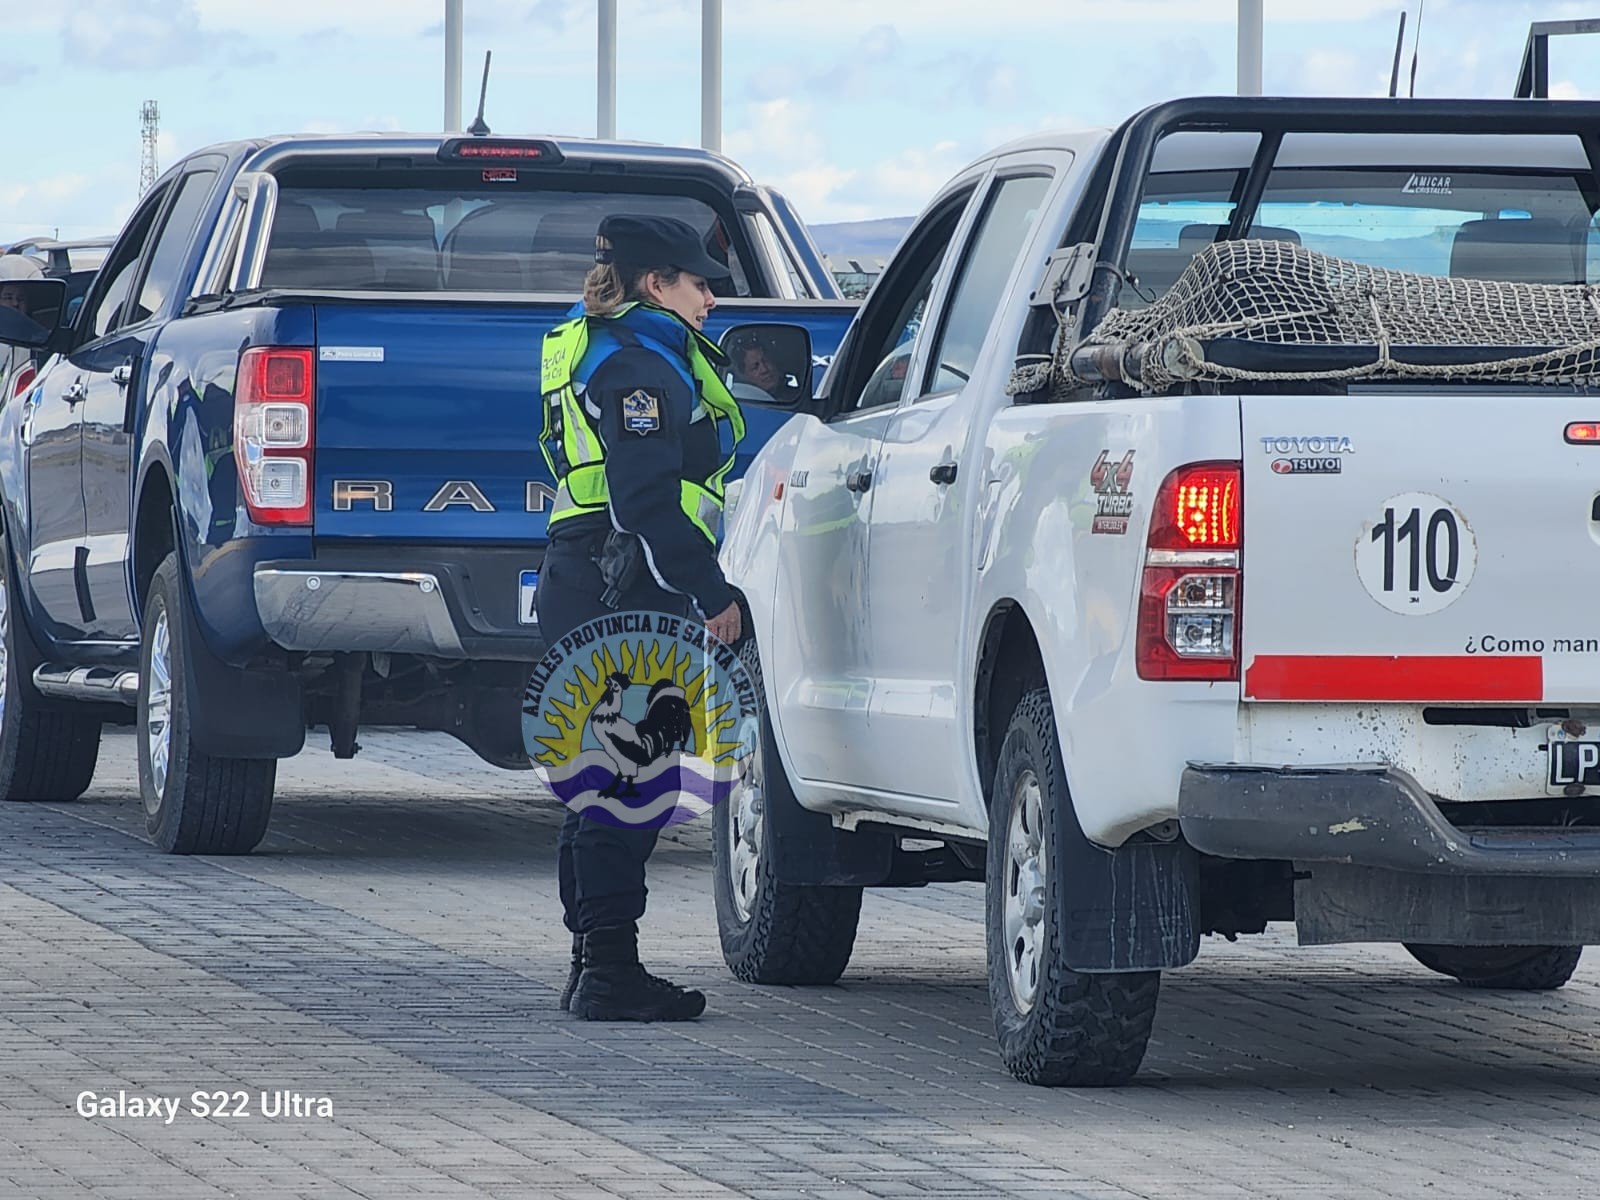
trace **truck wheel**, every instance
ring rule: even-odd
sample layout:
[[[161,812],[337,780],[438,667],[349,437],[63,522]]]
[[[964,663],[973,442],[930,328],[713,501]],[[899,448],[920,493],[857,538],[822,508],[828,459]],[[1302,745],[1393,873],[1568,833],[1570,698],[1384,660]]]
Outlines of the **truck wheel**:
[[[1433,971],[1452,977],[1469,987],[1488,989],[1531,991],[1553,990],[1567,983],[1579,963],[1583,946],[1467,947],[1406,943],[1405,948],[1422,965]]]
[[[990,996],[1002,1059],[1015,1078],[1044,1086],[1116,1086],[1131,1080],[1141,1063],[1152,1028],[1160,980],[1159,972],[1078,974],[1063,965],[1058,917],[1057,816],[1070,803],[1049,693],[1040,688],[1024,695],[1012,716],[1000,752],[991,802],[986,875],[987,951]]]
[[[90,786],[97,764],[101,727],[101,721],[60,708],[46,708],[27,675],[28,665],[16,651],[22,633],[13,626],[24,618],[16,601],[8,546],[0,533],[0,797],[9,800],[67,801],[76,799]]]
[[[713,813],[713,850],[716,912],[724,959],[736,977],[747,982],[769,984],[833,984],[843,972],[852,954],[862,898],[862,887],[805,886],[780,882],[775,876],[769,823],[764,819],[768,804],[797,804],[779,759],[770,723],[754,639],[747,639],[740,655],[753,680],[760,704],[760,736],[743,782]]]
[[[149,833],[163,851],[179,854],[241,854],[250,852],[264,836],[269,821],[277,763],[272,759],[237,759],[209,756],[194,746],[190,738],[189,708],[192,704],[223,701],[221,697],[192,697],[185,691],[185,623],[182,612],[183,597],[176,556],[170,553],[158,568],[151,583],[143,624],[137,726],[139,784]]]

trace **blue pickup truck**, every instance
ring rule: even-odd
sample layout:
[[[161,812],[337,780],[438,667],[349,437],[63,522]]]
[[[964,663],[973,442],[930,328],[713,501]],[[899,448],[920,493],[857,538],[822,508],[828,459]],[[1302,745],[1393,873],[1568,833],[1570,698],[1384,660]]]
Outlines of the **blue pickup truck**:
[[[300,752],[308,726],[327,726],[336,755],[353,755],[361,723],[449,731],[495,766],[526,769],[518,700],[542,645],[532,607],[553,485],[538,450],[540,338],[574,305],[606,212],[669,214],[692,222],[733,272],[705,330],[711,337],[775,337],[809,349],[789,370],[787,403],[754,392],[745,457],[786,419],[842,336],[856,305],[841,299],[808,233],[784,200],[714,153],[621,143],[469,136],[366,135],[262,140],[216,146],[188,156],[142,198],[70,324],[41,281],[35,321],[0,323],[0,339],[32,346],[39,362],[32,385],[0,406],[0,646],[0,798],[72,799],[91,782],[103,723],[136,723],[141,794],[152,839],[169,853],[246,853],[268,827],[277,760]]]

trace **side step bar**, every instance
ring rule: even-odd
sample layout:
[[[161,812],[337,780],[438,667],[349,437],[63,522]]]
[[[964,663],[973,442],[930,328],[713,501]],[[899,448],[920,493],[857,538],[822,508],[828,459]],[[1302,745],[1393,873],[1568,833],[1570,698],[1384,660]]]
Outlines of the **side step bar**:
[[[41,694],[58,698],[105,703],[109,702],[136,705],[140,678],[136,671],[106,667],[86,667],[56,664],[43,664],[34,671],[33,684]]]

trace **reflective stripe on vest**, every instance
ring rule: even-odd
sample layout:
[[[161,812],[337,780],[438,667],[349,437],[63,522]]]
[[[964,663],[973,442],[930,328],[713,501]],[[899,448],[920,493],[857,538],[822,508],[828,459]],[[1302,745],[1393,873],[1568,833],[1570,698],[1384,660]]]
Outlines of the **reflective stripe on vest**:
[[[614,322],[640,305],[627,304],[606,318],[576,317],[555,327],[545,336],[541,358],[541,392],[545,403],[539,447],[558,486],[547,526],[583,513],[604,511],[609,501],[605,475],[605,449],[598,432],[598,413],[591,413],[585,404],[584,387],[600,364],[625,343],[645,344],[659,339]],[[680,503],[686,516],[714,543],[723,505],[724,482],[735,461],[736,448],[746,432],[744,419],[736,401],[706,355],[707,346],[720,357],[714,343],[680,323],[687,336],[688,363],[662,343],[658,350],[677,368],[693,389],[697,401],[691,422],[703,414],[728,422],[733,444],[725,461],[705,481],[680,480]],[[610,343],[591,354],[591,321]],[[676,317],[648,306],[644,310],[658,312],[676,322]]]

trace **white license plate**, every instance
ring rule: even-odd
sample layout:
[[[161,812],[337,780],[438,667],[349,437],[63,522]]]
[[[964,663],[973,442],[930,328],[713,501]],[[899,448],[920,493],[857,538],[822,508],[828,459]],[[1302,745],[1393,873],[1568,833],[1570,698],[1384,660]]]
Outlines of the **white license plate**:
[[[529,625],[538,625],[536,602],[539,573],[535,570],[525,570],[520,573],[518,600],[518,619],[520,624]]]
[[[1553,789],[1575,784],[1587,787],[1600,785],[1600,742],[1551,739],[1548,746],[1549,760],[1549,784]]]

